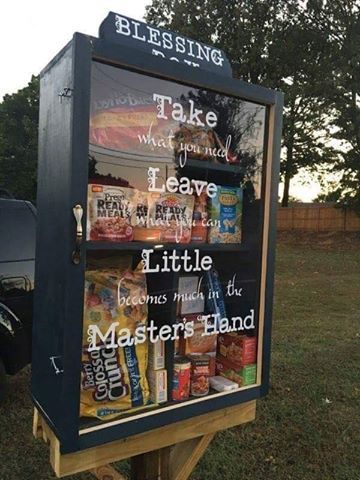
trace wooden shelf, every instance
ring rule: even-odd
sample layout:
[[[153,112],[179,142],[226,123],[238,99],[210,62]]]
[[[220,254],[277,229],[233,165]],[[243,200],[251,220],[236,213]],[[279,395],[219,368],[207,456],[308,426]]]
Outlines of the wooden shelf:
[[[136,251],[144,249],[152,249],[161,251],[166,250],[186,250],[200,249],[201,251],[238,252],[247,252],[251,250],[248,247],[242,244],[219,244],[197,243],[157,243],[135,242],[126,242],[120,243],[114,242],[92,241],[86,241],[86,249],[91,251],[102,250]]]

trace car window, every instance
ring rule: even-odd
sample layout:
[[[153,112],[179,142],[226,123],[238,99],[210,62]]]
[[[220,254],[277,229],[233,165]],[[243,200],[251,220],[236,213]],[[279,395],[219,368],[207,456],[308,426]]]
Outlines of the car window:
[[[7,200],[0,200],[0,262],[9,261],[17,261],[25,259],[33,259],[35,256],[35,242],[36,220],[35,215],[25,203],[21,201]]]

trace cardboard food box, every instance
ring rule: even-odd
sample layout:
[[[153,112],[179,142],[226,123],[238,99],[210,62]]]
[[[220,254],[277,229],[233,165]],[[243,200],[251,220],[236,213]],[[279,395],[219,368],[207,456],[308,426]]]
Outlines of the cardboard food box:
[[[205,301],[204,295],[199,288],[199,284],[200,278],[197,276],[186,275],[179,277],[178,288],[178,296],[177,313],[180,315],[185,315],[192,314],[204,311]]]
[[[159,340],[156,343],[149,342],[148,347],[148,366],[149,370],[160,370],[165,368],[165,345],[163,341]]]
[[[167,402],[167,372],[165,369],[159,370],[154,370],[148,369],[147,378],[150,390],[150,397],[151,401],[157,404]]]
[[[218,355],[232,363],[235,367],[239,367],[250,364],[256,363],[257,359],[257,339],[254,337],[250,337],[243,335],[233,334],[220,334],[218,338]]]
[[[237,383],[240,387],[254,384],[256,381],[257,365],[255,364],[246,365],[241,367],[236,367],[230,362],[223,358],[217,357],[216,360],[216,373],[232,381]]]
[[[181,355],[209,355],[210,359],[210,376],[215,375],[215,360],[217,348],[217,335],[202,335],[204,332],[204,325],[202,321],[197,318],[202,314],[195,315],[188,315],[185,317],[187,321],[194,321],[194,335],[188,338],[180,337],[179,344],[179,351]]]

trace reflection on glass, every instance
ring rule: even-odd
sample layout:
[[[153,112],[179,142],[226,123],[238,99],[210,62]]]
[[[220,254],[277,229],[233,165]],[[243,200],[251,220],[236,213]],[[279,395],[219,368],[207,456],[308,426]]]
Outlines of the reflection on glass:
[[[265,107],[221,94],[155,78],[94,62],[92,74],[89,161],[88,240],[92,241],[93,252],[88,252],[85,288],[81,414],[109,420],[121,414],[132,415],[144,408],[157,408],[248,386],[256,383],[257,373],[258,301],[260,274]],[[101,241],[101,249],[95,247]]]

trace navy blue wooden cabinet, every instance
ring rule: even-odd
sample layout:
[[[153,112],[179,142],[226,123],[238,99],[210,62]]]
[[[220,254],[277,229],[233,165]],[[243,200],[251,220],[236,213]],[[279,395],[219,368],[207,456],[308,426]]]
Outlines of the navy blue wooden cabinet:
[[[64,454],[129,436],[201,414],[264,396],[268,392],[277,200],[281,126],[282,94],[231,78],[152,55],[146,52],[76,33],[71,41],[41,73],[40,102],[38,189],[38,225],[36,258],[32,377],[32,394],[35,405],[59,439]],[[108,420],[80,416],[85,276],[90,262],[114,257],[114,265],[126,255],[135,267],[148,249],[152,249],[152,267],[163,262],[163,252],[187,252],[191,256],[197,249],[202,256],[209,255],[219,275],[224,291],[235,275],[235,286],[242,294],[225,297],[225,304],[229,316],[245,315],[253,310],[255,327],[251,333],[257,337],[257,371],[255,383],[227,392],[211,392],[205,397],[191,397],[180,403],[170,399],[173,377],[174,341],[166,341],[166,362],[169,402],[123,414]],[[145,191],[148,187],[148,167],[158,168],[158,185],[171,176],[179,179],[183,177],[233,188],[242,188],[241,242],[228,243],[225,234],[221,243],[185,243],[136,240],[124,242],[90,238],[87,234],[88,184],[114,185]],[[179,271],[146,274],[148,293],[168,292],[168,301],[162,305],[149,305],[149,316],[162,325],[175,323],[180,311],[173,297],[184,269],[183,264]],[[179,158],[179,148],[194,139],[194,134],[206,141],[208,157],[189,150],[184,165]],[[77,237],[73,209],[77,204],[83,208],[82,235]],[[171,128],[178,125],[179,130],[162,130],[158,114],[171,122]],[[190,109],[201,108],[201,113],[193,115],[189,133],[185,121],[191,119]],[[183,113],[178,109],[173,118],[175,100],[184,106]],[[151,134],[163,141],[155,146]],[[178,150],[169,148],[175,138]],[[216,138],[216,152],[211,142],[211,138]]]

